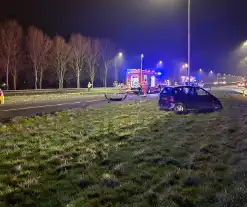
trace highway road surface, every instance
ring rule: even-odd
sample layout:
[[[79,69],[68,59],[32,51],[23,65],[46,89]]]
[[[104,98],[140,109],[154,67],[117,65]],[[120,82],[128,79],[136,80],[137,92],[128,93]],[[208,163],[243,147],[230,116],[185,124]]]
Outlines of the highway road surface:
[[[109,104],[107,100],[106,100],[104,96],[96,96],[98,97],[93,96],[95,97],[79,98],[73,99],[59,100],[45,101],[32,103],[14,104],[10,104],[0,105],[0,122],[7,121],[12,118],[21,116],[24,117],[28,117],[45,114],[46,113],[52,113],[69,109],[74,108],[85,108],[89,106],[99,106],[105,104]],[[157,98],[157,94],[155,95],[150,95],[146,98],[141,96],[132,95],[128,95],[128,96],[125,101],[132,101],[146,99]],[[116,103],[120,103],[118,102],[111,102],[110,104]]]

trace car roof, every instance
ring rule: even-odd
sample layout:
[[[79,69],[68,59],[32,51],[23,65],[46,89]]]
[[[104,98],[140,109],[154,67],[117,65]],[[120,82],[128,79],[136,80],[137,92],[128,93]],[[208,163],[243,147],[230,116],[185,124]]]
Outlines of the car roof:
[[[167,86],[164,88],[174,88],[172,89],[181,88],[201,88],[197,86]]]

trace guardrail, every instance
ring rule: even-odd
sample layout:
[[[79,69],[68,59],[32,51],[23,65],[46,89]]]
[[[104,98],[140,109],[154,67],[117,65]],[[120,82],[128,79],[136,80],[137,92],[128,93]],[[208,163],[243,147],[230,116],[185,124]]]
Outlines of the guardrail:
[[[109,88],[92,88],[88,93],[88,89],[86,88],[81,88],[79,89],[75,88],[57,89],[38,89],[20,90],[3,90],[5,96],[9,96],[24,95],[33,95],[50,94],[69,93],[84,93],[89,95],[92,94],[101,94],[106,92],[110,93],[112,92],[116,92],[119,90],[116,88],[113,87]]]

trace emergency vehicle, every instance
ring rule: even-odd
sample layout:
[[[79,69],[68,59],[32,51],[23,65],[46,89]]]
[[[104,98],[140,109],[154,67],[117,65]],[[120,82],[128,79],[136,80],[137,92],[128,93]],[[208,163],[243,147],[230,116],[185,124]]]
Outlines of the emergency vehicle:
[[[154,70],[148,69],[143,69],[141,73],[141,69],[127,69],[126,79],[126,83],[127,87],[133,91],[138,91],[139,86],[140,88],[141,81],[143,82],[142,85],[143,88],[143,83],[147,84],[147,89],[148,93],[154,93],[159,92],[158,85],[158,81],[157,76]],[[142,79],[141,77],[142,74]]]

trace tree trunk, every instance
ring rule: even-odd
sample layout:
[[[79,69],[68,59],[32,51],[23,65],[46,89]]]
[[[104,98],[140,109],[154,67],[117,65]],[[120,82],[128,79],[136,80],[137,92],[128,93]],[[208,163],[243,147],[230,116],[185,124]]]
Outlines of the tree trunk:
[[[107,87],[107,83],[108,73],[108,68],[109,67],[105,66],[105,70],[104,81],[104,87]]]
[[[43,74],[43,70],[41,68],[40,72],[39,83],[39,89],[43,89],[42,88]]]
[[[36,66],[34,66],[34,70],[35,80],[35,89],[39,88],[37,87],[38,83],[37,85],[38,81],[38,71]]]
[[[9,90],[9,59],[8,57],[6,68],[6,90]]]
[[[63,87],[63,76],[64,75],[60,74],[59,79],[59,89],[62,89]]]
[[[95,75],[95,71],[94,67],[91,67],[90,70],[90,77],[92,85],[92,89],[94,86],[94,81]]]
[[[16,72],[14,72],[13,77],[13,88],[15,91],[17,87],[16,86],[17,77]]]
[[[80,71],[81,70],[77,69],[77,88],[80,88]]]

